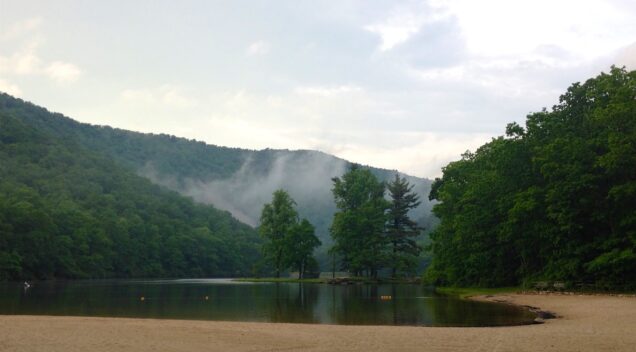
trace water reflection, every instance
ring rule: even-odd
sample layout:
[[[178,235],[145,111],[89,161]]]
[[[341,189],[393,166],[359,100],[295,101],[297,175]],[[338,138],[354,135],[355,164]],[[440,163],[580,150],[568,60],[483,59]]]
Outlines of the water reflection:
[[[526,311],[512,306],[466,301],[436,295],[429,289],[414,285],[357,285],[339,286],[294,283],[250,284],[208,279],[209,280],[83,281],[37,283],[25,291],[21,284],[0,284],[0,314],[35,314],[159,318],[248,321],[372,325],[478,326],[507,325],[530,323],[535,316]]]

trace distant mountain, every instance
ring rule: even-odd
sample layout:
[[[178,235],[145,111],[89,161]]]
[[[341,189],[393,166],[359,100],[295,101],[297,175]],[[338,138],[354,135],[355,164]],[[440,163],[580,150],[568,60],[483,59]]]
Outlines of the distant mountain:
[[[266,149],[258,151],[216,146],[197,141],[161,134],[147,134],[82,123],[3,94],[0,101],[3,110],[11,110],[14,105],[24,112],[19,117],[26,123],[59,138],[74,140],[89,150],[107,155],[120,165],[160,185],[201,202],[229,211],[237,219],[252,226],[257,226],[263,204],[270,201],[272,193],[279,188],[286,189],[297,202],[300,215],[307,218],[316,226],[318,235],[323,242],[322,253],[330,241],[328,229],[335,209],[331,192],[332,178],[343,174],[351,163],[331,155],[316,151],[304,150],[295,151]],[[431,214],[432,205],[428,199],[431,180],[407,176],[422,200],[422,205],[411,213],[428,230],[436,224],[436,220]],[[369,167],[382,181],[392,178],[396,171]]]

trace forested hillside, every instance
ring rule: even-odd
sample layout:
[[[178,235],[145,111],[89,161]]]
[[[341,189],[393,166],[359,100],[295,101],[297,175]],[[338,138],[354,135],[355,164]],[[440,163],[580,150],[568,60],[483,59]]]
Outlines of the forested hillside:
[[[247,275],[259,257],[259,239],[254,229],[237,221],[228,213],[209,206],[195,204],[192,200],[154,185],[99,151],[88,148],[80,138],[64,129],[64,125],[46,124],[46,111],[2,94],[0,106],[0,280],[67,278],[221,276]],[[78,128],[78,123],[57,116],[58,121]]]
[[[514,124],[508,125],[505,137],[499,137],[444,167],[443,177],[434,182],[430,197],[440,201],[433,209],[442,222],[432,235],[433,263],[428,272],[428,278],[439,284],[496,286],[513,285],[532,280],[556,280],[604,288],[636,288],[636,71],[613,68],[609,74],[602,74],[582,84],[573,84],[552,109],[530,114],[524,127]]]
[[[266,149],[259,151],[222,147],[167,135],[145,134],[107,127],[85,124],[5,94],[0,94],[0,113],[3,117],[3,124],[14,126],[12,130],[4,127],[4,134],[10,139],[17,129],[31,131],[33,138],[20,141],[20,148],[31,148],[43,138],[50,141],[45,152],[50,157],[60,158],[53,149],[63,148],[70,158],[97,158],[102,163],[99,171],[105,179],[118,178],[106,174],[125,175],[126,179],[118,179],[121,187],[148,195],[159,193],[156,197],[173,197],[182,206],[201,208],[175,195],[144,182],[143,178],[193,199],[197,202],[211,205],[230,212],[237,220],[256,227],[263,206],[277,189],[286,189],[297,202],[300,216],[306,218],[314,225],[323,245],[317,255],[324,265],[327,250],[331,242],[328,229],[336,210],[331,191],[333,177],[341,176],[351,164],[347,161],[321,152],[304,150],[296,151]],[[7,154],[9,143],[2,142],[3,157],[7,159],[3,171],[8,177],[2,181],[23,183],[24,171],[46,180],[60,178],[64,170],[57,158],[43,165],[40,159],[32,159],[28,165],[36,170],[27,171],[7,167],[17,163],[17,156]],[[182,275],[169,264],[149,265],[142,270],[129,265],[111,266],[98,275],[113,276],[151,276]],[[110,195],[98,179],[84,177],[78,165],[77,178],[67,183],[65,187],[77,186],[78,190],[62,190],[81,196],[80,186]],[[431,214],[431,202],[424,203],[412,212],[412,217],[429,231],[437,221]],[[414,189],[424,200],[430,189],[430,180],[407,176],[408,181],[415,185]],[[246,270],[248,263],[236,269],[225,264],[218,265],[220,276]],[[92,271],[75,270],[73,274],[47,273],[38,276],[96,276]],[[382,180],[388,180],[394,176],[395,171],[371,168],[372,172]],[[44,196],[53,197],[60,192],[60,186],[45,196],[39,188],[34,189],[39,199]],[[232,226],[238,226],[246,236],[253,236],[252,230],[231,220]],[[255,250],[260,240],[251,238],[248,250]],[[16,257],[7,252],[6,262],[10,267]],[[143,210],[119,211],[114,214],[135,214]],[[155,217],[147,213],[142,219],[144,224]],[[131,209],[143,203],[134,204],[128,199],[126,203]],[[100,209],[92,204],[84,204],[86,209]],[[240,254],[248,248],[229,251]],[[88,182],[98,182],[96,186],[84,186]],[[40,205],[55,208],[57,203]],[[168,213],[161,213],[158,218],[167,217]],[[30,153],[21,149],[24,157]],[[30,269],[21,273],[27,277]],[[159,228],[169,234],[168,228]],[[124,272],[124,268],[130,268],[130,273]],[[16,195],[14,201],[22,199]],[[232,231],[219,230],[228,234]]]
[[[256,227],[262,208],[269,200],[276,189],[284,189],[297,201],[299,215],[309,220],[316,228],[316,233],[324,245],[318,252],[324,254],[331,242],[328,230],[336,210],[331,191],[333,177],[341,176],[348,169],[350,162],[322,152],[306,150],[295,151],[266,149],[259,151],[222,147],[167,135],[147,134],[80,123],[62,115],[5,95],[0,95],[0,111],[10,112],[18,116],[24,123],[62,139],[74,140],[85,148],[108,156],[121,166],[149,179],[154,183],[188,196],[199,202],[229,211],[239,220]],[[437,220],[431,213],[432,203],[427,201],[431,180],[406,176],[424,202],[410,214],[428,231],[435,226]],[[396,171],[373,168],[369,168],[380,180],[391,180]]]

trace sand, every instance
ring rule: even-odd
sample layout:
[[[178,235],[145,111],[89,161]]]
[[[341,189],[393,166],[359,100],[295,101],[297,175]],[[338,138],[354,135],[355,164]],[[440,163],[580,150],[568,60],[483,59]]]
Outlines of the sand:
[[[355,326],[226,322],[112,318],[31,316],[0,316],[0,351],[365,351],[618,351],[636,351],[636,297],[511,294],[477,298],[492,300],[504,300],[512,303],[539,307],[556,313],[560,317],[539,325],[480,328]]]

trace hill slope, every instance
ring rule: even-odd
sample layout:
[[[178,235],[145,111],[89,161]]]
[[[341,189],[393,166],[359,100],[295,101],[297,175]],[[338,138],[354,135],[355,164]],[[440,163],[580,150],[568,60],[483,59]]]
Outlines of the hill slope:
[[[254,229],[235,220],[229,213],[195,203],[190,199],[152,184],[100,151],[86,146],[83,141],[65,129],[65,124],[73,128],[81,125],[3,94],[0,98],[0,279],[136,277],[213,276],[246,275],[259,257],[258,246],[260,241]]]
[[[300,215],[309,219],[317,228],[318,235],[323,242],[330,242],[328,230],[335,208],[331,192],[331,178],[342,175],[351,163],[331,155],[316,151],[302,150],[296,151],[267,149],[259,151],[222,147],[162,134],[147,134],[80,123],[64,116],[2,94],[0,98],[0,109],[9,110],[17,108],[28,112],[20,115],[26,123],[64,139],[68,138],[76,140],[88,149],[106,154],[122,165],[159,184],[196,200],[229,211],[238,219],[253,226],[257,225],[262,206],[271,199],[272,192],[280,188],[286,189],[297,202]],[[422,205],[413,211],[412,216],[425,227],[431,229],[437,221],[431,214],[432,205],[428,200],[431,180],[407,176],[422,200]],[[396,171],[369,167],[382,180],[390,180]]]

